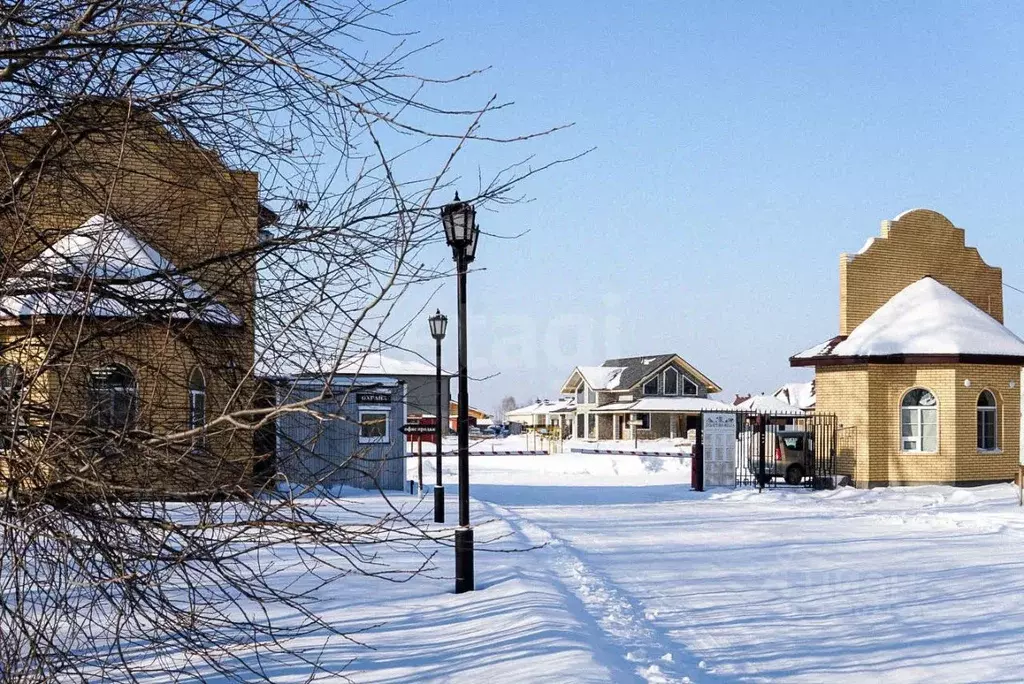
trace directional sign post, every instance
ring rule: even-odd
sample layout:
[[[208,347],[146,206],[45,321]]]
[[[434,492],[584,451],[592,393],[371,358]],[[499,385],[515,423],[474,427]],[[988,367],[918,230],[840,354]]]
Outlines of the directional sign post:
[[[432,425],[406,424],[401,427],[400,431],[407,436],[416,435],[423,435],[434,434],[436,430],[436,427]]]

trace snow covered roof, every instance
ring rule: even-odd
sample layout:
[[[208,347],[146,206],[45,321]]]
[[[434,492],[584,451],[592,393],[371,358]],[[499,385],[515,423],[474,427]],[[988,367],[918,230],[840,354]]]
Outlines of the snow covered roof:
[[[335,371],[334,363],[325,363],[320,365],[323,372],[332,372],[339,375],[370,375],[393,376],[436,376],[436,366],[420,362],[408,360],[402,360],[387,356],[379,352],[365,352],[342,360]],[[442,371],[443,376],[451,376],[448,372]]]
[[[83,316],[112,318],[151,317],[194,320],[225,325],[241,325],[241,319],[209,295],[192,279],[178,273],[176,267],[122,224],[105,215],[96,215],[60,239],[18,270],[4,285],[6,295],[0,299],[0,318],[28,316]]]
[[[910,285],[893,297],[844,338],[835,338],[798,354],[791,359],[792,365],[813,365],[846,359],[889,357],[895,360],[910,357],[941,357],[970,357],[977,362],[1024,363],[1024,341],[988,314],[945,285],[929,276]]]
[[[791,405],[805,410],[814,408],[816,401],[815,383],[812,381],[801,383],[788,383],[784,385],[775,392],[773,396]]]
[[[805,413],[801,408],[792,405],[776,397],[761,394],[763,395],[755,395],[735,406],[736,410],[757,412],[755,413],[801,415]]]
[[[575,400],[571,398],[560,398],[556,400],[540,400],[531,404],[508,411],[505,414],[506,419],[510,418],[557,413],[570,412],[575,410]]]
[[[715,400],[698,397],[647,397],[639,400],[627,402],[617,402],[601,406],[593,410],[597,412],[678,412],[694,413],[706,410],[724,410],[734,408],[729,405]]]
[[[620,379],[625,368],[616,366],[580,366],[576,368],[592,390],[613,390],[618,388]]]

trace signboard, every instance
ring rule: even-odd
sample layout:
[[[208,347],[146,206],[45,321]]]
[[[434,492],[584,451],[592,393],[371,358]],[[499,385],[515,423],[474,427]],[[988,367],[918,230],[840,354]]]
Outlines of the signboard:
[[[390,404],[392,400],[391,394],[387,392],[358,392],[356,395],[356,402],[359,404]]]
[[[433,435],[437,432],[437,425],[406,424],[401,427],[400,430],[404,435],[422,435],[426,434]]]
[[[703,468],[704,487],[728,486],[734,488],[736,481],[736,460],[737,417],[735,413],[725,412],[719,413],[709,412],[702,414]]]

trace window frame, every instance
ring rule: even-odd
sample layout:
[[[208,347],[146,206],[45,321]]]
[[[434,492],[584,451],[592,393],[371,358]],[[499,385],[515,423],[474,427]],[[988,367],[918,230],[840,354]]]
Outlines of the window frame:
[[[360,406],[357,413],[358,417],[358,438],[359,444],[391,444],[391,431],[390,427],[391,417],[391,408],[382,406]],[[364,415],[377,414],[384,416],[384,436],[367,436],[363,434],[363,429],[365,425]]]
[[[976,438],[977,448],[979,453],[1001,453],[999,429],[1000,422],[999,417],[999,408],[1000,406],[998,398],[994,392],[986,388],[979,393],[976,403]],[[993,445],[990,447],[983,446],[982,419],[983,414],[991,416]],[[981,400],[986,394],[990,396],[992,400],[992,406],[980,406]]]
[[[898,409],[899,452],[903,454],[936,454],[940,452],[939,405],[938,399],[933,391],[925,387],[916,386],[907,390],[901,397]],[[926,424],[924,420],[924,411],[933,411],[935,418],[934,422],[935,430],[935,450],[924,450],[924,428]],[[925,392],[933,398],[935,404],[931,406],[923,406],[919,404],[911,406],[905,406],[909,394],[918,390]],[[917,427],[917,435],[904,436],[904,412],[909,412],[912,417],[916,415],[916,424],[913,418],[910,424]],[[907,441],[911,441],[916,444],[916,448],[906,448]]]
[[[661,387],[660,386],[659,375],[655,375],[644,382],[642,389],[642,396],[651,396],[658,395],[660,391]],[[655,383],[655,389],[652,393],[648,391],[648,387],[652,382]]]
[[[699,396],[699,387],[697,383],[689,378],[684,374],[682,374],[682,396]],[[693,387],[693,393],[686,392],[687,383]]]

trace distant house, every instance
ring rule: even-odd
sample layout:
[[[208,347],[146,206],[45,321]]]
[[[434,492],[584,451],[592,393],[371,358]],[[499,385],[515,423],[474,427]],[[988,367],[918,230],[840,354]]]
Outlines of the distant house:
[[[752,395],[750,394],[744,395],[736,394],[734,399],[732,403],[735,407],[750,399]]]
[[[479,409],[473,408],[471,405],[468,412],[470,426],[483,425],[486,420],[490,418],[489,414]],[[449,425],[452,432],[457,432],[459,414],[457,401],[449,401]]]
[[[722,388],[676,353],[609,359],[600,366],[577,366],[560,388],[562,393],[574,396],[576,406],[574,433],[577,438],[610,439],[681,437],[697,427],[701,410],[726,410],[730,405],[710,399],[708,395],[720,392]]]
[[[809,411],[814,410],[816,404],[815,387],[815,381],[813,380],[803,383],[787,383],[773,393],[774,397],[790,405],[805,411]]]
[[[806,411],[796,406],[794,406],[774,396],[770,396],[762,394],[749,397],[744,401],[736,405],[734,408],[740,411],[748,411],[761,414],[786,415],[803,415]]]
[[[576,407],[574,397],[564,397],[554,400],[539,400],[528,405],[511,410],[506,413],[506,420],[511,423],[517,423],[529,429],[549,428],[555,428],[563,435],[570,435],[573,427]]]

